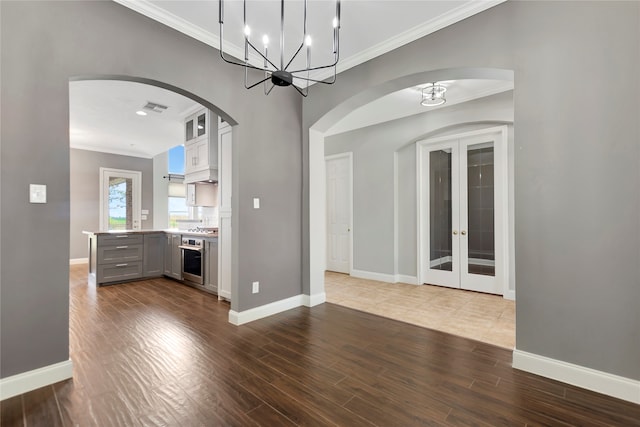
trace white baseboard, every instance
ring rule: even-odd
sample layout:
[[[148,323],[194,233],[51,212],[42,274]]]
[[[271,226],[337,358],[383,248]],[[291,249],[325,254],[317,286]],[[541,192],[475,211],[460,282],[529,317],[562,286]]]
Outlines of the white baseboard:
[[[516,293],[515,290],[508,290],[503,294],[503,298],[509,300],[515,301],[516,297]]]
[[[84,264],[88,263],[88,258],[73,258],[75,259],[70,259],[70,260],[69,264],[72,265]]]
[[[284,311],[304,305],[304,295],[300,294],[283,300],[277,301],[261,306],[240,312],[229,310],[229,322],[235,325],[240,325],[276,314]]]
[[[307,307],[313,307],[322,303],[326,302],[326,292],[316,294],[312,295],[302,295],[303,299],[303,305]]]
[[[380,281],[390,283],[395,283],[395,275],[391,274],[379,273],[359,270],[353,269],[350,274],[351,276],[364,279]]]
[[[619,376],[577,365],[526,352],[515,349],[513,353],[513,367],[521,370],[539,375],[600,393],[635,403],[640,405],[640,381]]]
[[[395,282],[398,283],[402,283],[414,285],[418,285],[418,278],[415,276],[411,276],[399,274],[398,274],[396,275],[395,276]]]
[[[73,367],[71,359],[65,361],[8,377],[0,379],[0,400],[4,400],[11,397],[15,396],[68,379],[72,378],[73,374]]]

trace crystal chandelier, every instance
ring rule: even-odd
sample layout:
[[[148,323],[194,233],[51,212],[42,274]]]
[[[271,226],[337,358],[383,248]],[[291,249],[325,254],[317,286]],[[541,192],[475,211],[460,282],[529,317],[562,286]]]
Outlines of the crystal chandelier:
[[[441,105],[446,102],[445,95],[447,88],[435,82],[429,84],[422,89],[422,98],[421,105],[429,107]]]
[[[335,14],[333,20],[333,46],[332,59],[328,65],[311,66],[311,51],[312,39],[307,30],[307,0],[304,0],[303,19],[303,34],[296,51],[286,62],[285,59],[285,0],[280,0],[280,18],[279,55],[270,58],[269,41],[268,35],[263,35],[262,40],[263,48],[258,50],[251,40],[251,29],[247,22],[247,1],[243,0],[244,57],[244,61],[237,60],[224,52],[224,14],[225,0],[219,0],[219,20],[220,56],[225,62],[245,68],[244,87],[250,89],[264,83],[264,92],[267,96],[275,86],[292,86],[305,98],[308,94],[308,88],[311,83],[333,84],[336,80],[336,67],[339,57],[340,5],[340,0],[336,0],[335,7]],[[330,79],[318,80],[309,77],[311,71],[333,68],[333,75]],[[248,69],[264,71],[264,78],[256,82],[248,83]],[[304,68],[290,69],[294,61],[302,51],[304,52],[306,65]],[[249,61],[250,53],[258,55],[264,65],[260,66]],[[300,87],[294,83],[294,79],[302,81],[304,87]]]

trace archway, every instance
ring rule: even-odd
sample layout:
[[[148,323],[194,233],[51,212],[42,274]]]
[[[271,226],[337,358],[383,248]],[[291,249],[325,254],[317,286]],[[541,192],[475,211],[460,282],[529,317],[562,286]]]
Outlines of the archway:
[[[169,187],[182,191],[182,176],[187,171],[171,171],[168,167],[168,149],[185,143],[183,124],[187,113],[192,114],[194,109],[201,111],[206,108],[211,111],[212,147],[220,146],[213,156],[212,168],[220,171],[216,184],[220,190],[213,193],[220,203],[206,207],[188,207],[183,195],[174,198],[182,219],[193,219],[210,228],[215,226],[219,230],[216,260],[220,277],[215,272],[215,279],[207,289],[218,294],[219,298],[231,299],[231,244],[232,238],[230,197],[231,191],[231,131],[227,124],[236,125],[236,121],[227,113],[210,101],[181,88],[152,79],[123,75],[85,75],[70,78],[70,146],[81,150],[71,150],[71,214],[69,218],[71,233],[71,264],[86,262],[86,237],[80,233],[85,230],[104,230],[103,225],[95,224],[94,198],[97,191],[94,181],[95,170],[107,165],[121,169],[129,169],[129,165],[144,172],[144,200],[138,195],[136,212],[138,219],[136,228],[162,230],[170,228],[167,215],[169,211]],[[132,113],[152,100],[161,104],[160,113],[154,110],[158,104],[154,104],[149,116],[143,119]],[[74,143],[74,119],[81,135],[90,134],[87,145]],[[218,116],[226,128],[221,142],[217,141]],[[173,172],[181,177],[177,183],[168,184]],[[102,195],[97,204],[102,204]],[[201,186],[212,188],[212,184]]]
[[[388,94],[409,87],[415,86],[431,81],[476,79],[499,80],[513,82],[514,76],[511,70],[484,68],[457,68],[453,69],[433,70],[400,77],[369,89],[356,95],[333,108],[313,124],[309,130],[309,183],[310,187],[309,196],[309,237],[310,241],[309,254],[309,273],[310,293],[312,300],[322,301],[326,299],[324,287],[324,275],[326,252],[326,196],[324,171],[325,137],[329,129],[351,111]],[[499,118],[486,120],[487,126],[512,121],[512,117],[506,120]],[[445,126],[441,129],[420,135],[418,139],[427,136],[450,130],[450,126]]]

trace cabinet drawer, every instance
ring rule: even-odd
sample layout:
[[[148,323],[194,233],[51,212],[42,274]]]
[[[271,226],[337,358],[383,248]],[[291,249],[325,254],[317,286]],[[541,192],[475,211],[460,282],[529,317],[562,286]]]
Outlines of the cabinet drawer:
[[[97,257],[98,264],[104,264],[118,262],[129,262],[142,260],[143,250],[143,244],[137,244],[131,245],[125,244],[115,246],[99,246]]]
[[[121,233],[123,234],[102,235],[98,236],[98,246],[114,245],[118,246],[127,245],[143,244],[143,234],[133,234]]]
[[[98,283],[103,283],[129,280],[142,277],[142,262],[138,261],[139,262],[129,262],[98,265]]]

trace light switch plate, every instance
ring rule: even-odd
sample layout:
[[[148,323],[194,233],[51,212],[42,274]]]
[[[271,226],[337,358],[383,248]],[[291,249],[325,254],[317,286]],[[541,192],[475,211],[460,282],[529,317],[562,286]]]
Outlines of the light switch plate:
[[[46,203],[46,185],[36,184],[30,184],[30,191],[29,189],[30,197],[30,203]]]
[[[255,209],[259,209],[260,207],[260,199],[258,198],[253,198],[253,208]]]

